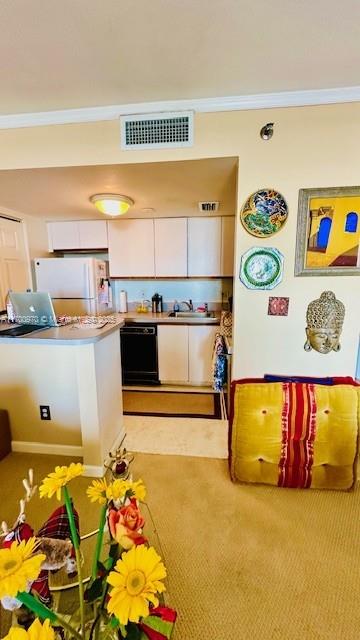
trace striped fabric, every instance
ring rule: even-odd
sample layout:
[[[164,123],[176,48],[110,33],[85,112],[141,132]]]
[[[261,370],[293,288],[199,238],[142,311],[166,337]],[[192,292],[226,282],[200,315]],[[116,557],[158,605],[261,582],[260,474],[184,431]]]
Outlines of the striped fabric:
[[[316,431],[316,403],[314,385],[302,383],[284,382],[283,386],[282,435],[281,453],[279,464],[278,487],[307,488],[311,487],[314,446]]]

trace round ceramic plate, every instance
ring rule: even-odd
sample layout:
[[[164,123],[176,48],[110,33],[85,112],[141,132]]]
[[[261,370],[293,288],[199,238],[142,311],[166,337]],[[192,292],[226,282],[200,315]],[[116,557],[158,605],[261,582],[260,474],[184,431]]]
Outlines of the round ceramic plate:
[[[240,215],[241,222],[246,230],[253,235],[261,238],[270,236],[279,231],[286,221],[288,214],[288,208],[284,197],[278,192],[271,189],[263,189],[252,194],[246,201],[242,208]]]
[[[272,289],[277,286],[282,279],[283,269],[283,255],[275,248],[263,248],[255,247],[250,249],[242,256],[240,270],[240,280],[247,288],[254,289]]]

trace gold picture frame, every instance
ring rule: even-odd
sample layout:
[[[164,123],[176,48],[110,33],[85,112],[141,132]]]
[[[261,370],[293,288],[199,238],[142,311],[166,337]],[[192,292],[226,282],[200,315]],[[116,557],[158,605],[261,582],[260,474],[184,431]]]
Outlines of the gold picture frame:
[[[299,192],[297,234],[295,262],[295,276],[360,275],[360,186],[353,187],[340,187],[301,189]]]

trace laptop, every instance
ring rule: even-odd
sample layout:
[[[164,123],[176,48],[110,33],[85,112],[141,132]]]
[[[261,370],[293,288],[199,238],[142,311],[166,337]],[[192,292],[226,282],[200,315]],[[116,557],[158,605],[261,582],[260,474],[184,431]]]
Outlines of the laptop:
[[[39,292],[32,292],[20,293],[10,292],[9,296],[14,309],[15,321],[19,326],[9,328],[0,332],[0,337],[17,337],[43,329],[52,327],[61,326],[57,321],[50,295],[49,293]]]

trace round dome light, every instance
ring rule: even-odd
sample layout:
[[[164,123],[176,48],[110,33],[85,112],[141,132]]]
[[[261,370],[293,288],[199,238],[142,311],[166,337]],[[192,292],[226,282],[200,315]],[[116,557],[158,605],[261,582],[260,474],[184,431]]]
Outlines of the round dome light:
[[[102,213],[113,217],[125,214],[128,210],[134,203],[132,199],[124,195],[114,194],[106,194],[96,194],[91,196],[90,200],[98,210]]]

